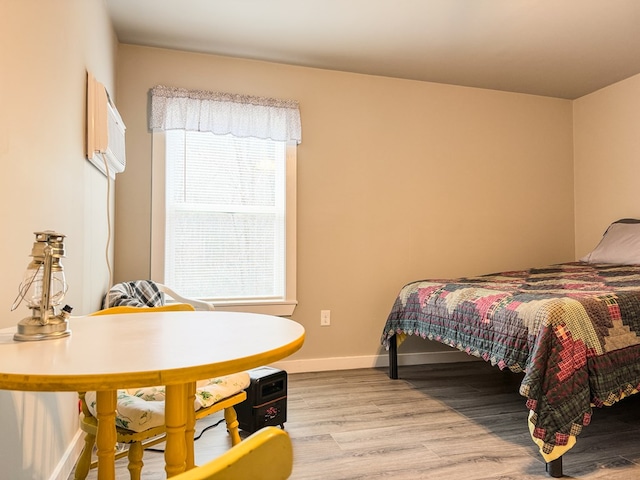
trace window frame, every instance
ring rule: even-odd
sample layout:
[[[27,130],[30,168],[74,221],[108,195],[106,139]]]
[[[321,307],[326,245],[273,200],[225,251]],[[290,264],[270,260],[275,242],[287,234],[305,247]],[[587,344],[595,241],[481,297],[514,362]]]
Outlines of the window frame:
[[[289,141],[286,146],[285,189],[285,289],[284,299],[269,299],[218,301],[212,302],[216,310],[257,313],[281,316],[291,316],[297,304],[296,280],[297,270],[297,243],[296,239],[297,197],[297,145],[295,141]],[[166,136],[163,130],[152,130],[151,203],[150,274],[151,279],[159,283],[164,283],[165,214],[166,162]]]

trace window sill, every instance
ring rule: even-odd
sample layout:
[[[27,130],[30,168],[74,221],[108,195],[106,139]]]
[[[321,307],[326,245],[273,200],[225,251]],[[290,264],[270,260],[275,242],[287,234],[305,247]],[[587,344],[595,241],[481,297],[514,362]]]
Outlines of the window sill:
[[[292,315],[297,304],[297,301],[293,300],[289,301],[263,302],[226,302],[220,303],[216,302],[212,303],[217,311],[242,312],[265,314],[270,315],[288,317]]]

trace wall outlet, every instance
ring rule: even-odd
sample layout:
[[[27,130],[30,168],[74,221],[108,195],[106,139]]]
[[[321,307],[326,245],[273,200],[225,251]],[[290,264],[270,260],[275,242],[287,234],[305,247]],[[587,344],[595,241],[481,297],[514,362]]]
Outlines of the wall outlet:
[[[320,315],[320,325],[323,326],[330,326],[330,310],[321,310]]]

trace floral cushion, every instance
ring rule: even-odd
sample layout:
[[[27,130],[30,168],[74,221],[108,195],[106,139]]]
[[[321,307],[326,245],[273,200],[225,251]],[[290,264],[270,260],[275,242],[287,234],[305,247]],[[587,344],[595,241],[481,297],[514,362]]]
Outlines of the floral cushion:
[[[149,387],[128,389],[121,389],[117,390],[116,426],[132,431],[139,432],[164,424],[165,390],[164,386]],[[195,410],[208,407],[221,400],[231,396],[247,388],[250,383],[250,375],[246,372],[234,374],[196,382],[196,393],[194,405]],[[94,417],[96,416],[96,391],[90,391],[85,393],[85,401],[89,410]]]

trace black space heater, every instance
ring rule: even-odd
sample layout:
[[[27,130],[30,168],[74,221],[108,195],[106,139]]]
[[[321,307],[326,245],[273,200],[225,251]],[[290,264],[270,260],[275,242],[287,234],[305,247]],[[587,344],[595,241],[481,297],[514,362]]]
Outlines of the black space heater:
[[[286,371],[264,366],[248,371],[251,379],[249,387],[246,389],[247,399],[243,402],[235,406],[240,428],[245,431],[252,433],[266,426],[279,426],[283,428],[286,420],[287,406],[287,375]]]

